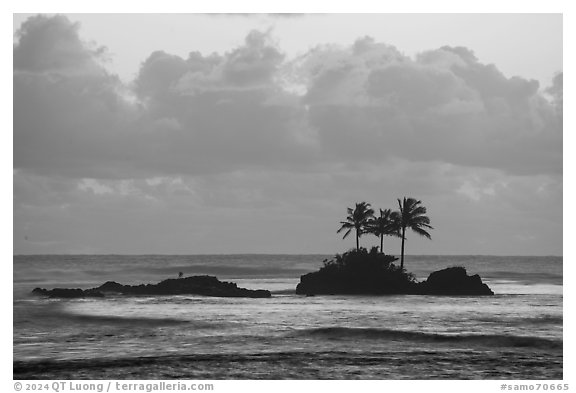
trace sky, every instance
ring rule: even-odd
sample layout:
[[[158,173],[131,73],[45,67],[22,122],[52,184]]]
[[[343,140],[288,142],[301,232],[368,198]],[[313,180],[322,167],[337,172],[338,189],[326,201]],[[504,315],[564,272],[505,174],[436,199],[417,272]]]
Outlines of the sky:
[[[348,207],[365,200],[375,208],[397,208],[397,199],[406,196],[421,200],[433,224],[432,241],[410,232],[406,246],[408,254],[562,255],[562,99],[562,16],[558,14],[358,14],[289,15],[99,14],[43,15],[14,14],[13,79],[13,131],[14,253],[220,254],[225,253],[335,253],[354,247],[354,238],[343,239],[336,233]],[[385,239],[385,252],[399,253],[399,240]],[[360,239],[363,246],[377,245],[378,239],[367,234]]]

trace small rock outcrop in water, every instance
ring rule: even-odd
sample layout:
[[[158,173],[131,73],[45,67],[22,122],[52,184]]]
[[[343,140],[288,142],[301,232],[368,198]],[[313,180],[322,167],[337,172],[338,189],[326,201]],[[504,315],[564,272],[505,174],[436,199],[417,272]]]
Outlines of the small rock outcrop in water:
[[[77,289],[57,288],[50,290],[45,289],[41,288],[35,288],[32,292],[33,294],[41,296],[46,296],[54,298],[68,298],[91,297],[104,297],[104,294],[98,291],[93,289],[87,290]]]
[[[296,289],[297,294],[311,295],[324,294],[342,294],[375,295],[412,293],[416,291],[416,280],[411,274],[392,263],[398,258],[388,255],[381,254],[374,248],[369,252],[363,248],[356,250],[349,251],[341,255],[337,255],[330,261],[324,261],[324,265],[319,271],[303,275]]]
[[[348,295],[352,294],[363,295],[374,295],[397,294],[464,296],[481,296],[494,294],[488,286],[483,283],[479,275],[469,276],[464,267],[453,267],[434,272],[429,275],[428,279],[422,282],[417,282],[413,275],[400,268],[392,263],[397,258],[381,254],[373,250],[369,252],[361,248],[339,255],[329,261],[325,261],[325,265],[318,271],[301,276],[300,282],[297,286],[295,293],[305,295]]]
[[[39,288],[35,288],[32,292],[33,294],[55,298],[103,297],[107,294],[138,295],[175,295],[192,294],[217,297],[232,297],[265,298],[271,297],[271,293],[267,290],[252,290],[238,287],[235,283],[219,281],[216,277],[210,276],[192,276],[190,277],[175,279],[168,279],[156,284],[123,285],[113,281],[109,281],[99,287],[85,290],[79,289],[71,289],[57,288],[50,290]]]
[[[468,276],[465,267],[450,267],[430,274],[427,280],[418,284],[418,294],[441,295],[471,295],[475,296],[484,295],[494,295],[493,291],[487,285],[483,283],[479,275]]]

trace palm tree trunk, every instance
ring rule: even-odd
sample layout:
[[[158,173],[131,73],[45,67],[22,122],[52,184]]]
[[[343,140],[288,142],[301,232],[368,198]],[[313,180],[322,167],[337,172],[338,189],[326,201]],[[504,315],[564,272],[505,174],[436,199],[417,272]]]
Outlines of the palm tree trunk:
[[[380,244],[381,242],[380,249],[381,253],[384,254],[383,245],[383,235],[384,234],[380,235]]]
[[[405,268],[404,267],[404,256],[405,238],[405,227],[403,227],[402,230],[402,235],[401,252],[401,269]]]
[[[359,234],[357,229],[356,231],[356,243],[357,251],[359,251]]]

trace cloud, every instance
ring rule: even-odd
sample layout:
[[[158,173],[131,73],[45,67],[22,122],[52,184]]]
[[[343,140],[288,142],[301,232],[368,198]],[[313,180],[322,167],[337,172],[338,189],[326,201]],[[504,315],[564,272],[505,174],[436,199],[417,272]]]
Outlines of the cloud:
[[[127,154],[124,149],[128,136],[124,130],[130,129],[135,117],[135,108],[126,98],[128,91],[116,76],[109,74],[101,62],[103,49],[92,50],[90,45],[81,41],[78,35],[78,26],[62,16],[47,17],[38,15],[24,23],[17,34],[19,40],[14,49],[14,167],[40,173],[79,176],[100,173],[104,176],[116,173],[120,157]]]
[[[284,18],[297,18],[305,16],[310,14],[298,13],[269,13],[265,14],[261,13],[209,13],[208,16],[219,17],[242,17],[246,18],[259,17]],[[317,15],[319,14],[314,14]]]
[[[397,196],[413,196],[423,200],[435,225],[434,242],[409,242],[409,253],[504,253],[561,254],[562,188],[562,112],[563,74],[559,73],[548,88],[525,78],[504,76],[495,65],[483,63],[468,47],[441,47],[410,57],[394,46],[364,36],[344,47],[328,43],[289,59],[269,31],[251,31],[240,45],[226,52],[209,54],[193,51],[182,57],[160,49],[142,60],[138,74],[128,85],[107,70],[107,49],[80,39],[79,25],[62,16],[36,16],[23,23],[17,34],[14,49],[14,245],[16,252],[127,252],[131,253],[290,252],[325,252],[349,247],[334,234],[347,206],[365,199],[376,207],[393,208]],[[389,247],[398,248],[392,239]]]
[[[473,168],[492,168],[511,174],[560,174],[562,170],[562,134],[561,107],[562,75],[544,94],[536,81],[504,76],[495,65],[482,63],[468,47],[444,47],[409,57],[394,47],[364,36],[345,48],[329,44],[313,48],[296,59],[288,59],[269,32],[251,31],[240,46],[224,53],[203,54],[193,51],[185,58],[159,50],[144,60],[134,81],[127,86],[105,68],[105,50],[78,38],[79,26],[62,16],[29,18],[20,28],[14,48],[14,167],[39,174],[98,179],[122,179],[225,173],[243,169],[290,170],[297,172],[319,172],[338,165],[344,168],[360,164],[380,165],[391,160],[444,163]]]
[[[561,118],[563,114],[563,73],[559,72],[554,76],[552,85],[546,89],[546,93],[548,93],[552,98],[558,114]]]
[[[23,23],[17,34],[18,44],[14,49],[14,68],[18,70],[36,72],[65,70],[72,73],[88,69],[97,68],[96,64],[98,60],[104,59],[105,47],[98,47],[82,42],[78,37],[79,24],[70,22],[66,17],[57,15],[53,17],[39,15],[30,18]]]
[[[267,89],[274,89],[275,75],[283,60],[284,56],[274,44],[269,34],[256,31],[251,31],[245,39],[245,44],[223,55],[213,54],[205,57],[198,52],[192,52],[186,59],[160,51],[154,52],[145,60],[135,81],[136,90],[141,96],[163,99],[170,95],[175,99],[183,99],[209,92],[227,92],[231,94],[248,90]]]
[[[217,174],[156,177],[141,179],[76,179],[40,176],[17,171],[14,177],[14,229],[15,249],[37,252],[72,252],[82,247],[101,253],[161,253],[265,252],[332,252],[353,246],[335,233],[347,207],[363,199],[377,207],[396,209],[396,197],[404,195],[415,196],[423,201],[435,227],[434,242],[409,240],[408,246],[411,253],[466,253],[474,252],[542,254],[559,253],[562,245],[561,227],[562,215],[562,177],[546,175],[509,175],[494,169],[474,169],[442,163],[429,163],[394,160],[380,165],[363,164],[353,168],[334,165],[322,172],[296,173],[290,170],[247,169]],[[535,237],[534,241],[526,245],[513,240],[515,235]],[[398,243],[387,238],[387,247],[395,252],[400,248]],[[367,236],[361,240],[365,245],[374,244],[377,239]],[[490,245],[489,249],[478,247],[480,239]]]
[[[318,131],[323,146],[328,146],[330,153],[345,160],[379,160],[383,157],[396,157],[424,161],[436,160],[465,166],[497,168],[512,173],[562,173],[562,135],[561,120],[552,106],[541,93],[537,82],[517,77],[507,78],[493,65],[482,64],[469,49],[445,47],[423,53],[412,59],[402,55],[394,48],[364,38],[347,48],[326,47],[314,49],[298,61],[307,72],[302,83],[308,87],[305,100],[309,107],[309,121]]]

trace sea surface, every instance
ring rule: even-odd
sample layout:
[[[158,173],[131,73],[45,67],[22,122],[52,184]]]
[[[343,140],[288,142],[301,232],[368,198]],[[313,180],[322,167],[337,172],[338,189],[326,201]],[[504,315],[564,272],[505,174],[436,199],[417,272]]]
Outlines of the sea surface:
[[[465,266],[470,274],[478,273],[497,295],[490,297],[452,297],[405,295],[393,296],[299,296],[294,293],[300,275],[317,270],[326,255],[194,255],[190,256],[46,255],[44,256],[14,256],[13,314],[14,318],[13,351],[14,379],[476,379],[563,379],[563,336],[562,257],[434,256],[406,256],[406,268],[422,281],[433,271],[452,266]],[[178,276],[179,271],[186,276],[208,274],[250,289],[270,289],[273,295],[267,299],[222,298],[195,296],[150,296],[79,299],[48,299],[31,296],[30,292],[36,287],[92,288],[110,280],[126,284],[153,283]]]

